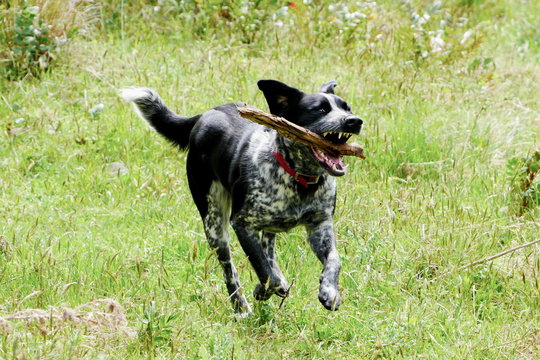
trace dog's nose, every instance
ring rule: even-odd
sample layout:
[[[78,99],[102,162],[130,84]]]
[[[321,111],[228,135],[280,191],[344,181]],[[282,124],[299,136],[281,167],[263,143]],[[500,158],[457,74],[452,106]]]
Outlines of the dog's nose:
[[[354,116],[347,116],[345,119],[343,124],[344,128],[344,132],[355,133],[359,133],[361,129],[363,122],[363,120],[358,117],[353,115]]]

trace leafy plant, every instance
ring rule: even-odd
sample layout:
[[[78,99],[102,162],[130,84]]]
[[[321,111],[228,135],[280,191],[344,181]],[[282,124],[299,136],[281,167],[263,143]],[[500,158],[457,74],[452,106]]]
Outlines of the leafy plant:
[[[50,67],[51,62],[55,59],[55,52],[57,45],[56,38],[50,34],[52,26],[44,23],[39,16],[40,7],[34,6],[29,7],[25,1],[22,8],[18,9],[15,14],[13,23],[11,28],[6,28],[7,20],[4,20],[4,30],[2,35],[5,48],[1,54],[2,58],[1,62],[5,64],[8,78],[21,78],[29,74],[34,76],[38,76]]]
[[[153,300],[143,311],[143,316],[141,320],[143,325],[139,333],[139,339],[143,344],[145,350],[151,352],[157,346],[170,344],[172,340],[171,338],[174,328],[172,322],[179,316],[176,314],[166,315],[159,312]]]
[[[520,200],[520,206],[517,214],[520,216],[527,210],[535,206],[540,206],[540,182],[534,180],[540,172],[540,151],[536,151],[531,155],[520,158],[516,157],[509,160],[507,164],[508,174],[513,185],[514,190],[519,194]]]

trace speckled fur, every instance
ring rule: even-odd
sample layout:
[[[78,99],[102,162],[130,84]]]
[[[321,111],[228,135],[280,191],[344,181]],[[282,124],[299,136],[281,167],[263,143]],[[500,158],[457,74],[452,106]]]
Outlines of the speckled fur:
[[[327,309],[337,310],[340,304],[338,278],[341,264],[337,250],[332,216],[334,212],[336,196],[336,180],[315,159],[309,147],[283,138],[274,131],[241,118],[236,110],[237,104],[227,104],[191,118],[180,117],[168,109],[154,91],[143,88],[125,89],[122,95],[126,100],[133,102],[139,115],[161,134],[183,149],[189,148],[186,167],[191,193],[203,220],[206,236],[222,267],[230,299],[236,312],[242,314],[250,313],[250,308],[231,257],[229,227],[232,226],[259,279],[254,291],[255,300],[266,300],[273,294],[284,297],[288,295],[289,285],[277,263],[274,252],[275,234],[300,225],[307,229],[309,245],[324,266],[320,277],[319,300]],[[315,132],[338,131],[356,133],[360,132],[361,120],[353,115],[344,101],[332,93],[336,82],[324,83],[319,94],[306,94],[273,80],[263,80],[258,83],[267,98],[271,111]],[[319,181],[305,188],[281,167],[274,156],[273,152],[278,152],[301,173],[319,177]],[[326,106],[325,114],[317,109]]]

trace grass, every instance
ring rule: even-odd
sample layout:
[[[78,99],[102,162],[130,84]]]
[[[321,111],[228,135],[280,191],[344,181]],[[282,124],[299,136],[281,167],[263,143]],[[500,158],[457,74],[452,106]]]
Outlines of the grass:
[[[254,19],[229,18],[230,28],[223,27],[210,7],[207,18],[187,18],[164,6],[158,9],[134,1],[133,9],[115,7],[116,2],[105,2],[91,34],[72,38],[61,50],[53,67],[39,78],[0,82],[0,318],[26,309],[73,308],[97,299],[113,298],[121,305],[135,336],[105,331],[103,335],[66,321],[65,326],[19,321],[0,322],[0,358],[236,358],[338,359],[379,358],[536,358],[540,353],[540,304],[538,244],[465,271],[461,266],[539,237],[538,209],[533,207],[517,217],[519,204],[505,166],[510,159],[529,155],[539,147],[540,36],[535,25],[540,8],[533,2],[510,3],[495,1],[452,1],[435,11],[429,2],[417,2],[411,7],[387,1],[365,11],[369,16],[351,28],[339,20],[347,15],[325,5],[299,5],[275,20],[272,16],[280,4],[268,4],[266,31],[250,34],[238,29]],[[343,269],[341,276],[342,306],[336,314],[325,311],[316,299],[320,265],[306,243],[302,228],[278,237],[277,252],[283,272],[294,285],[282,307],[278,298],[254,305],[254,315],[241,321],[233,316],[217,261],[208,249],[198,215],[190,197],[184,170],[185,154],[177,152],[137,119],[130,107],[118,100],[117,89],[129,85],[152,86],[179,114],[192,115],[229,101],[243,101],[267,109],[255,83],[260,78],[276,78],[302,89],[315,91],[322,82],[335,78],[340,85],[336,90],[365,121],[365,132],[359,139],[366,149],[368,160],[349,159],[349,173],[338,181],[340,190],[335,218]],[[233,254],[248,294],[255,285],[255,277],[237,242],[233,240]],[[445,49],[434,54],[431,42],[442,19],[450,24],[443,34]],[[419,24],[413,13],[431,13],[428,23]],[[473,31],[470,39],[460,44],[467,29]],[[433,282],[429,281],[449,271],[449,275]]]

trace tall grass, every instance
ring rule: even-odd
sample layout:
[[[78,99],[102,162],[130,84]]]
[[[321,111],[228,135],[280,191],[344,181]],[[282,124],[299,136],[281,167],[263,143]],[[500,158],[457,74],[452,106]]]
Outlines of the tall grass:
[[[97,21],[97,18],[100,13],[101,6],[101,2],[90,0],[35,0],[31,1],[25,0],[8,0],[4,2],[3,7],[5,17],[5,21],[9,22],[13,12],[26,6],[34,6],[39,8],[40,15],[45,22],[50,24],[54,24],[55,35],[60,36],[65,35],[76,30],[81,30],[85,32],[90,32]]]
[[[515,182],[508,173],[508,160],[528,156],[539,147],[539,50],[535,20],[540,6],[533,2],[510,3],[495,0],[443,2],[437,9],[432,2],[341,2],[333,5],[299,0],[294,8],[280,2],[181,2],[171,1],[99,2],[98,20],[88,35],[70,37],[54,69],[41,77],[0,83],[0,358],[290,358],[471,358],[536,358],[539,353],[538,245],[461,271],[462,266],[539,237],[538,207],[532,206],[519,215],[516,210]],[[231,312],[219,267],[204,238],[202,226],[190,197],[184,170],[185,155],[170,147],[136,118],[129,106],[118,101],[117,89],[129,85],[153,86],[179,114],[192,115],[229,101],[245,101],[266,110],[266,105],[255,84],[259,78],[274,78],[311,92],[326,80],[337,79],[339,93],[365,121],[365,129],[358,140],[366,148],[367,161],[348,159],[349,173],[340,180],[335,221],[343,268],[341,276],[342,306],[336,314],[325,311],[316,300],[320,265],[307,246],[302,228],[278,237],[277,251],[282,270],[293,286],[290,297],[254,304],[254,316],[239,321]],[[109,297],[120,303],[134,337],[105,328],[102,334],[66,319],[65,323],[3,320],[28,309],[70,308]],[[233,255],[247,293],[255,286],[255,277],[236,240],[232,241]]]

